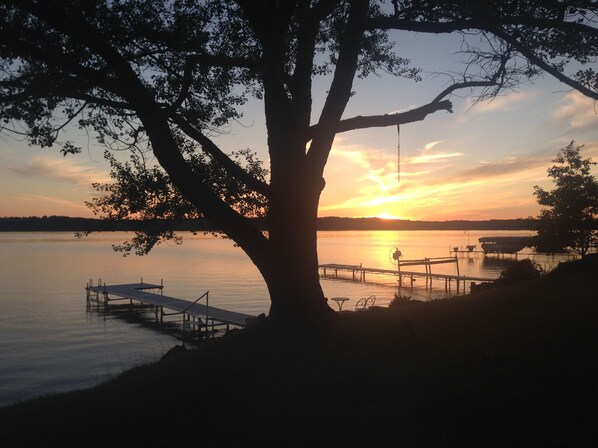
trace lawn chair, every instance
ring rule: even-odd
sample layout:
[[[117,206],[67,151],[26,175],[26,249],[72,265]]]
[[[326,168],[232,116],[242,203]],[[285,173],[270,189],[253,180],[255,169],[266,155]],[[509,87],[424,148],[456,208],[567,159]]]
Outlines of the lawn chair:
[[[369,297],[358,300],[355,306],[355,311],[362,311],[367,310],[367,309],[375,304],[376,297],[373,295],[369,296]]]

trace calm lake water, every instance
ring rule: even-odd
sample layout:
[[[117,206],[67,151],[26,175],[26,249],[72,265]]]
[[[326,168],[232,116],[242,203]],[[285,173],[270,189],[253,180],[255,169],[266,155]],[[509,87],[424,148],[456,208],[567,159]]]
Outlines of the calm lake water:
[[[257,270],[240,249],[234,247],[232,241],[208,236],[186,236],[183,246],[161,245],[146,257],[129,256],[125,258],[112,250],[112,244],[123,242],[128,236],[123,233],[98,233],[78,240],[72,233],[0,233],[0,406],[37,396],[93,386],[135,365],[156,360],[180,341],[143,323],[128,321],[117,315],[103,313],[87,308],[84,289],[89,279],[110,284],[143,281],[154,283],[164,280],[165,294],[193,301],[206,291],[210,291],[210,305],[254,315],[268,312],[269,304],[267,290]],[[449,256],[450,247],[477,243],[478,237],[502,235],[529,235],[529,232],[393,231],[329,231],[319,233],[319,263],[361,264],[367,267],[393,269],[390,256],[394,247],[398,247],[407,259]],[[375,295],[377,305],[387,305],[397,290],[396,278],[391,276],[371,277],[369,283],[358,283],[343,279],[321,279],[326,297],[343,296],[351,298],[343,309],[351,309],[359,298]],[[480,254],[459,256],[460,275],[496,277],[516,258],[512,257],[484,257]],[[449,295],[441,281],[431,291],[421,287],[426,283],[420,280],[413,289],[402,288],[402,294],[425,300],[439,299],[455,293],[454,288]],[[527,253],[517,257],[531,256],[547,268],[555,267],[559,260],[532,254]],[[434,265],[434,272],[456,274],[456,265]]]

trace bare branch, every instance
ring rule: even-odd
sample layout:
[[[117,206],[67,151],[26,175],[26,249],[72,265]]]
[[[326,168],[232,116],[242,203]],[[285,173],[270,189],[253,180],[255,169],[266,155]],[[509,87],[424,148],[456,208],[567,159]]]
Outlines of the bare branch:
[[[453,92],[460,89],[468,88],[483,87],[487,87],[496,86],[498,82],[491,80],[486,81],[467,81],[459,82],[452,84],[445,89],[439,94],[435,97],[432,103],[438,102]]]
[[[555,67],[537,55],[528,47],[522,44],[513,36],[501,30],[493,30],[492,32],[497,36],[507,42],[523,56],[529,60],[532,64],[537,66],[556,78],[560,81],[587,96],[595,100],[598,100],[598,92],[589,89],[582,84],[572,79]]]
[[[567,21],[563,18],[557,19],[538,17],[509,16],[503,18],[499,17],[466,19],[441,22],[419,21],[401,18],[395,14],[395,16],[379,16],[369,19],[367,27],[371,29],[391,29],[439,34],[459,31],[474,30],[488,31],[507,43],[530,62],[553,76],[565,84],[591,98],[598,99],[598,92],[591,90],[579,82],[566,75],[560,70],[538,55],[530,48],[521,42],[514,36],[503,30],[507,26],[522,26],[546,30],[554,29],[577,33],[594,38],[598,38],[598,29],[584,23]]]
[[[421,32],[436,34],[451,33],[457,31],[474,30],[490,30],[502,26],[518,26],[522,25],[544,29],[548,29],[552,28],[566,30],[598,37],[598,29],[582,23],[551,19],[531,17],[520,17],[510,16],[502,19],[494,16],[491,20],[478,19],[464,19],[441,22],[419,21],[399,18],[394,16],[377,16],[369,19],[367,29],[393,29],[397,30]]]
[[[401,19],[391,16],[377,16],[369,19],[366,28],[371,29],[389,30],[390,29],[438,34],[449,33],[471,29],[482,29],[479,21],[466,19],[443,22],[420,22],[412,20]]]
[[[376,127],[384,127],[393,126],[410,123],[423,120],[430,114],[442,110],[452,112],[452,104],[449,100],[439,101],[435,100],[430,103],[402,113],[367,116],[358,116],[346,119],[339,122],[335,132],[340,133],[360,129]],[[318,131],[318,125],[310,127],[310,136]]]

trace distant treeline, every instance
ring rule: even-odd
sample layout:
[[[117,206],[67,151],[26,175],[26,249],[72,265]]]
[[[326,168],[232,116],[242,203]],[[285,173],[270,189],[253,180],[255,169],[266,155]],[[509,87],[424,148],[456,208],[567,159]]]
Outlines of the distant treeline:
[[[133,220],[119,221],[114,221],[89,218],[78,218],[59,216],[45,216],[41,217],[0,217],[0,231],[71,231],[75,232],[96,231],[119,231],[152,230],[169,228],[174,230],[187,231],[210,231],[217,230],[206,221],[200,219],[176,222],[160,221],[137,221]],[[354,218],[327,217],[318,219],[318,230],[325,230],[489,230],[534,230],[536,221],[532,218],[522,219],[501,219],[481,221],[454,220],[450,221],[426,221],[392,220],[377,218]],[[256,222],[256,227],[263,227],[260,222]]]
[[[0,231],[44,231],[48,232],[55,231],[90,232],[103,231],[132,231],[148,229],[172,228],[176,230],[187,231],[209,231],[214,229],[208,223],[203,220],[189,220],[181,222],[173,222],[156,220],[152,221],[128,220],[106,220],[90,218],[79,218],[59,216],[44,216],[42,217],[0,217]]]
[[[429,221],[393,220],[378,218],[354,218],[329,217],[325,218],[319,218],[318,225],[319,230],[465,230],[534,230],[536,225],[536,220],[532,218],[521,219],[496,219],[481,221],[453,220],[449,221]]]

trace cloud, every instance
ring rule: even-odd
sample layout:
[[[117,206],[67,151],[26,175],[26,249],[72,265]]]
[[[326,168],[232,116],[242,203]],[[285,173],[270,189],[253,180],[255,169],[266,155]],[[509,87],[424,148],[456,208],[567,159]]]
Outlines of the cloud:
[[[382,214],[410,219],[439,219],[443,216],[457,216],[461,213],[465,216],[490,216],[493,211],[499,216],[512,216],[516,213],[526,216],[536,213],[523,210],[533,210],[535,201],[530,183],[541,183],[547,179],[546,169],[555,153],[547,150],[532,154],[507,157],[495,162],[480,161],[477,165],[462,168],[457,164],[438,164],[442,169],[414,171],[402,170],[400,182],[397,181],[396,165],[370,169],[357,178],[350,190],[342,190],[333,197],[326,197],[320,208],[320,212],[362,216],[378,216]],[[434,161],[445,161],[462,156],[457,152],[428,154],[429,159],[422,159],[423,163]]]
[[[521,105],[527,105],[536,95],[534,91],[516,92],[510,92],[505,95],[498,96],[491,100],[475,103],[473,99],[468,99],[468,105],[467,110],[471,109],[472,112],[486,113],[509,110],[513,110]]]
[[[421,151],[425,154],[426,153],[437,145],[443,142],[442,140],[438,140],[440,141],[435,141],[425,144],[423,150]]]
[[[371,170],[388,170],[395,171],[396,178],[397,160],[397,153],[394,151],[383,150],[371,148],[366,149],[357,145],[344,145],[341,141],[337,144],[336,142],[330,157],[340,157],[364,169]],[[445,152],[433,151],[433,149],[444,141],[440,140],[427,143],[420,149],[418,149],[418,154],[414,156],[401,155],[401,162],[402,168],[407,168],[411,165],[436,163],[445,161],[445,160],[463,156],[465,154],[457,151],[451,152]],[[420,170],[414,170],[411,174],[406,170],[404,174],[407,176],[412,175],[412,176],[429,172],[429,170]]]
[[[476,103],[472,97],[467,100],[467,110],[479,113],[501,112],[515,109],[523,105],[527,105],[532,100],[536,97],[537,93],[532,91],[527,91],[523,92],[510,92],[505,95],[501,95],[489,100]]]
[[[481,181],[499,177],[505,177],[515,179],[513,176],[518,173],[526,173],[530,170],[542,168],[544,173],[547,166],[547,160],[546,155],[537,154],[533,155],[516,157],[509,157],[498,162],[491,163],[487,162],[483,162],[478,166],[464,170],[455,175],[450,177],[454,181],[461,182],[475,180]]]
[[[593,100],[577,92],[570,92],[558,103],[548,122],[548,126],[563,126],[567,127],[569,131],[582,131],[595,129],[598,124],[598,117],[596,108]]]
[[[46,195],[34,194],[20,194],[15,197],[16,201],[29,202],[36,203],[37,204],[41,203],[53,205],[57,205],[63,207],[79,209],[83,207],[81,203],[76,203],[72,201],[65,199]]]
[[[371,155],[369,151],[358,150],[354,150],[343,148],[334,148],[333,153],[334,156],[343,158],[354,164],[367,169],[372,167],[372,159]]]
[[[405,164],[421,164],[434,163],[457,157],[461,157],[465,154],[461,152],[454,152],[452,153],[423,154],[418,156],[412,157],[407,158],[404,160]]]
[[[46,180],[51,180],[79,185],[89,186],[94,182],[106,183],[110,179],[107,173],[97,168],[83,165],[71,158],[58,159],[45,155],[40,155],[19,166],[9,166],[8,170],[18,175],[39,178]]]
[[[91,212],[84,204],[84,198],[68,200],[62,197],[45,194],[29,193],[17,193],[9,195],[0,195],[0,209],[8,216],[31,216],[54,215],[77,216],[92,216]]]

